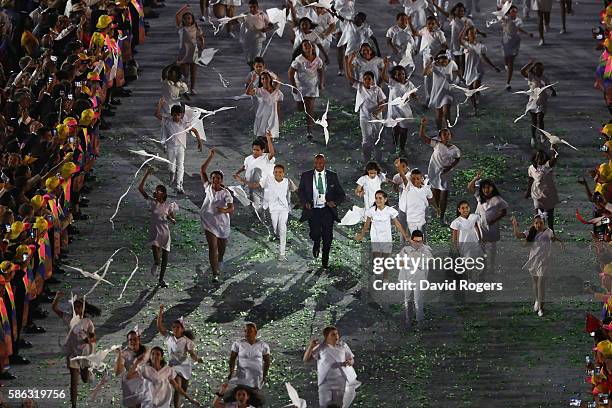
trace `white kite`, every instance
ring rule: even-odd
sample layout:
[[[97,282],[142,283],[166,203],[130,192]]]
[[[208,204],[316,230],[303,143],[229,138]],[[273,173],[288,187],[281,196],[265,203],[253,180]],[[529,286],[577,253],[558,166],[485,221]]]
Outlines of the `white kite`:
[[[319,1],[312,3],[306,5],[306,7],[319,7],[324,8],[328,10],[332,9],[332,4],[331,0],[319,0]]]
[[[218,51],[218,49],[212,48],[204,48],[201,53],[199,57],[194,61],[196,65],[202,66],[206,66],[210,63],[214,56]]]
[[[417,87],[409,90],[403,95],[399,97],[397,97],[387,103],[390,106],[403,106],[408,103],[409,100],[411,96],[417,92],[420,86]]]
[[[405,120],[410,120],[415,118],[411,117],[409,118],[394,118],[378,119],[370,120],[367,122],[372,123],[379,123],[383,125],[380,130],[379,133],[378,138],[374,145],[378,144],[381,138],[382,133],[385,127],[394,127],[399,123]]]
[[[477,93],[491,88],[489,86],[485,86],[483,85],[479,87],[474,89],[470,89],[456,85],[457,84],[451,84],[450,87],[451,88],[457,89],[463,92],[466,97],[466,99],[461,103],[459,104],[464,104],[468,102],[469,98],[470,98]]]
[[[227,186],[227,189],[231,191],[233,196],[244,206],[253,208],[254,211],[258,219],[261,223],[265,225],[270,233],[268,227],[261,217],[257,209],[253,203],[248,197],[247,193],[244,190],[242,186]]]
[[[211,22],[214,28],[214,35],[216,36],[220,30],[224,26],[231,21],[241,19],[246,17],[248,15],[244,14],[240,14],[240,15],[232,17],[223,17],[217,20],[217,24],[216,26]]]
[[[199,115],[199,120],[215,115],[220,112],[238,108],[235,106],[226,106],[210,111],[202,108],[186,106],[186,111],[187,107],[191,109]]]
[[[71,361],[75,361],[84,360],[89,361],[91,369],[99,370],[103,370],[108,366],[104,362],[109,353],[121,348],[121,345],[114,345],[107,349],[101,350],[91,354],[83,356],[79,356],[71,358]]]
[[[527,115],[529,111],[536,108],[538,99],[543,91],[557,84],[558,83],[554,83],[541,87],[533,87],[526,91],[518,91],[513,93],[518,94],[524,94],[530,96],[524,113],[513,121],[516,123]]]
[[[349,408],[351,405],[356,395],[356,389],[362,384],[357,379],[356,372],[352,366],[342,366],[341,369],[343,374],[346,379],[345,391],[343,397],[342,408]]]
[[[268,17],[269,22],[274,25],[277,25],[275,32],[279,37],[283,37],[284,29],[287,23],[287,17],[286,10],[277,8],[271,8],[266,10],[266,13]]]
[[[557,151],[556,150],[555,146],[559,144],[564,144],[577,151],[579,150],[565,140],[559,137],[537,127],[533,125],[531,125],[543,134],[548,140],[551,145],[551,150]]]
[[[328,100],[326,108],[326,110],[320,119],[315,120],[314,122],[322,127],[323,127],[324,134],[325,138],[325,144],[327,145],[329,141],[329,134],[327,118],[328,113],[329,109],[329,100]]]
[[[486,22],[486,26],[487,28],[501,21],[503,18],[508,12],[512,6],[512,1],[506,1],[503,5],[501,9],[493,12],[492,13],[495,17],[495,18],[491,20]]]
[[[285,383],[285,384],[291,403],[290,405],[286,405],[285,407],[301,408],[307,408],[307,404],[305,400],[300,398],[297,392],[293,386],[289,383]]]
[[[365,209],[354,205],[351,210],[347,211],[347,212],[343,217],[339,225],[350,226],[358,224],[364,221],[365,217]]]

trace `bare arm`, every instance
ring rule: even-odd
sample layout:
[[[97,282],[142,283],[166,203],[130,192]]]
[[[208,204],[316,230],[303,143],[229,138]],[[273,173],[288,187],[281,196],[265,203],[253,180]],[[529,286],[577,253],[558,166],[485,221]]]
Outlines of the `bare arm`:
[[[522,76],[526,78],[528,77],[529,71],[535,63],[535,62],[536,61],[530,60],[526,65],[521,68],[520,72]]]
[[[467,190],[471,193],[474,193],[476,190],[476,183],[481,177],[481,171],[477,171],[473,179],[469,182],[467,186]]]
[[[160,303],[159,312],[156,322],[158,331],[162,336],[167,337],[168,333],[163,324],[163,313],[164,305]]]
[[[423,117],[420,122],[419,135],[424,144],[428,144],[427,145],[431,144],[431,138],[427,137],[425,131],[425,126],[426,128],[427,121],[426,117]]]
[[[309,344],[304,354],[303,359],[304,362],[308,362],[312,360],[312,356],[313,352],[317,350],[320,346],[318,340],[314,339],[312,339]]]
[[[267,354],[263,355],[263,373],[262,384],[266,382],[270,365],[271,359],[270,354]]]
[[[203,183],[207,183],[209,180],[207,174],[207,169],[215,154],[215,149],[214,147],[210,149],[210,150],[207,158],[201,167],[200,172],[201,179]]]
[[[177,28],[182,26],[182,17],[189,7],[189,5],[184,5],[176,12],[175,17],[175,23]]]
[[[138,187],[138,190],[145,199],[148,199],[149,197],[144,188],[146,181],[148,177],[151,173],[151,168],[147,168],[147,169]]]
[[[188,394],[186,392],[178,383],[175,378],[169,380],[170,383],[176,391],[188,400],[193,404],[199,407],[200,403]]]
[[[398,230],[404,239],[406,241],[410,241],[410,237],[407,236],[407,234],[399,220],[398,217],[393,218],[393,220],[395,226]]]
[[[269,130],[266,134],[266,138],[268,151],[268,158],[270,161],[274,158],[275,154],[275,151],[274,146],[272,140],[272,135],[270,131]]]
[[[501,71],[488,57],[485,53],[482,53],[482,57],[484,61],[488,64],[494,69],[497,71],[495,72],[499,72]]]
[[[232,351],[230,355],[229,364],[229,369],[228,380],[231,378],[234,372],[235,368],[236,360],[238,355],[236,352]]]
[[[371,225],[371,221],[372,221],[371,217],[367,217],[363,227],[362,226],[362,230],[357,234],[356,234],[355,238],[357,241],[361,241],[369,230]]]
[[[512,220],[513,234],[516,238],[520,240],[524,240],[526,239],[525,235],[521,232],[519,231],[519,227],[518,222],[514,216],[513,215]]]

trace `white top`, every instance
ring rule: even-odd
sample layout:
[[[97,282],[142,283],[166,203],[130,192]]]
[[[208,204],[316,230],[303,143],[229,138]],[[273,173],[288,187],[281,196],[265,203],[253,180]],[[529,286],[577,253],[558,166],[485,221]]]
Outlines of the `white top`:
[[[393,176],[392,181],[393,183],[398,186],[398,190],[399,200],[398,207],[399,211],[404,212],[405,205],[405,196],[402,194],[405,188],[404,182],[403,181],[399,173],[397,173]],[[410,174],[410,169],[407,169],[406,174],[407,179],[408,177],[408,182],[410,182],[409,176]]]
[[[174,379],[177,375],[174,369],[166,365],[158,371],[146,363],[145,365],[140,365],[138,369],[143,378],[145,379],[146,397],[141,406],[141,408],[170,408],[171,403],[174,390],[169,381],[170,379]]]
[[[163,134],[165,138],[162,142],[166,144],[168,148],[181,147],[186,148],[187,144],[187,134],[193,126],[184,116],[182,119],[175,123],[171,118],[163,122],[164,130]]]
[[[366,72],[371,71],[374,75],[375,82],[378,83],[380,77],[380,73],[383,68],[384,70],[384,61],[382,58],[375,56],[369,60],[367,60],[360,55],[357,55],[352,63],[353,66],[354,78],[359,81],[363,81],[363,74]]]
[[[250,155],[245,158],[243,163],[245,170],[245,178],[248,182],[253,183],[258,182],[264,177],[269,176],[273,176],[273,169],[275,161],[275,158],[269,159],[268,153],[264,153],[257,157]]]
[[[339,15],[347,19],[352,19],[355,14],[355,0],[334,0],[334,8]]]
[[[310,61],[301,54],[295,58],[291,64],[291,66],[296,72],[295,76],[297,88],[302,92],[304,97],[319,97],[319,92],[318,86],[319,82],[318,72],[323,66],[323,62],[320,57],[315,57],[313,61]],[[299,95],[293,97],[301,101]]]
[[[370,88],[366,88],[363,84],[359,83],[357,86],[356,105],[356,111],[358,110],[360,115],[360,119],[369,120],[374,120],[373,112],[379,107],[380,103],[386,101],[386,96],[380,87],[376,85],[372,85]]]
[[[84,355],[85,351],[90,350],[84,342],[88,337],[88,335],[95,332],[94,323],[88,318],[81,318],[78,322],[70,331],[67,336],[64,346],[64,352],[68,358]],[[72,319],[72,314],[66,313],[64,312],[62,319],[67,326],[70,327],[70,323]]]
[[[169,366],[174,368],[178,375],[181,375],[184,379],[189,380],[191,376],[192,366],[191,356],[190,356],[189,351],[194,351],[195,347],[194,342],[186,336],[176,338],[172,333],[165,337],[169,355]]]
[[[340,340],[336,346],[332,346],[324,342],[312,353],[312,357],[317,361],[317,369],[318,385],[326,384],[328,388],[335,389],[344,389],[346,384],[346,378],[340,366],[348,359],[355,357],[348,345]]]
[[[462,243],[465,242],[473,243],[475,242],[479,242],[476,226],[479,221],[479,216],[476,214],[469,214],[467,219],[461,216],[458,217],[450,223],[450,228],[458,231],[458,242]]]
[[[389,102],[396,98],[401,97],[407,92],[415,88],[414,84],[408,80],[403,84],[392,79],[390,79],[388,84],[389,88]],[[408,101],[403,105],[388,105],[387,114],[387,118],[409,118],[413,117],[413,113],[411,109],[409,101]],[[405,129],[409,127],[410,121],[408,120],[402,120],[399,124],[400,127]]]
[[[220,213],[217,208],[225,208],[229,203],[233,203],[233,198],[230,192],[224,188],[219,191],[214,190],[211,183],[207,182],[203,184],[205,196],[200,212],[200,219],[203,230],[211,232],[218,238],[227,239],[230,233],[230,215],[227,213]]]
[[[297,26],[294,30],[294,37],[293,50],[295,50],[301,46],[302,42],[306,40],[310,41],[315,48],[315,52],[318,56],[319,50],[317,45],[321,43],[321,38],[315,30],[312,30],[308,33],[302,32]]]
[[[453,55],[460,55],[462,51],[462,46],[459,37],[460,34],[466,26],[473,26],[473,21],[467,17],[460,18],[453,18],[450,24],[451,30],[451,37],[449,47]]]
[[[132,366],[136,358],[136,353],[129,349],[120,351],[124,362],[124,370],[121,375],[122,399],[123,406],[130,407],[135,406],[142,403],[146,395],[144,380],[140,374],[130,379],[127,379],[127,372]]]
[[[489,225],[489,222],[499,215],[500,211],[504,209],[508,209],[508,205],[504,199],[499,196],[492,197],[482,204],[479,200],[480,200],[477,187],[475,194],[478,204],[475,213],[479,215],[479,225],[484,243],[485,242],[495,242],[500,240],[500,221],[497,221],[494,225]]]
[[[356,183],[363,188],[364,195],[363,196],[364,204],[364,208],[367,209],[371,207],[375,204],[375,193],[381,189],[381,185],[384,180],[384,176],[381,174],[379,174],[373,178],[370,178],[369,175],[364,175],[359,178]]]
[[[370,234],[371,242],[390,243],[393,241],[392,234],[391,223],[393,219],[397,218],[399,212],[394,208],[386,205],[381,211],[375,206],[372,207],[366,208],[365,215],[366,217],[371,219]]]
[[[422,27],[419,31],[421,38],[421,42],[420,51],[424,57],[431,57],[436,55],[442,48],[446,42],[446,38],[442,30],[436,28],[432,33],[426,27]]]
[[[533,182],[531,188],[531,197],[534,203],[534,208],[539,208],[549,210],[555,207],[560,202],[554,180],[554,175],[553,170],[548,161],[544,165],[538,166],[531,165],[528,169],[528,176],[532,178]]]
[[[314,14],[317,15],[313,18],[313,22],[318,25],[315,27],[315,31],[319,36],[321,42],[325,45],[331,41],[332,33],[324,37],[323,33],[328,30],[330,26],[336,22],[336,17],[332,16],[330,12],[327,11],[322,14]],[[307,7],[311,9],[313,7]]]
[[[257,99],[257,109],[254,124],[254,132],[257,137],[264,137],[269,130],[273,138],[277,138],[279,135],[279,121],[277,107],[277,102],[282,101],[284,97],[280,89],[275,89],[271,92],[262,87],[255,88],[255,96]]]
[[[458,158],[461,156],[461,152],[457,146],[453,145],[448,146],[436,140],[432,139],[430,145],[433,149],[428,168],[428,173],[432,178],[434,174],[440,174],[445,166],[449,166]]]
[[[422,259],[422,261],[415,262],[409,261],[407,265],[404,265],[404,268],[400,268],[398,278],[399,281],[407,281],[416,282],[427,279],[428,271],[428,259],[433,258],[432,248],[423,243],[420,248],[416,249],[412,245],[408,245],[401,249],[398,254],[401,260],[405,256],[411,259],[418,260]]]
[[[404,7],[404,12],[412,18],[412,23],[417,30],[425,26],[426,22],[427,14],[426,12],[427,4],[425,0],[401,0],[401,2]]]
[[[465,43],[464,51],[466,59],[464,77],[466,84],[471,85],[474,81],[482,79],[484,71],[482,58],[482,54],[486,54],[487,49],[484,44],[478,42],[474,44]]]
[[[279,182],[273,177],[267,176],[260,181],[260,185],[264,190],[263,208],[271,211],[290,211],[290,184],[288,179],[284,178]]]
[[[170,117],[170,108],[175,105],[180,104],[180,98],[182,94],[188,92],[188,87],[186,83],[182,81],[173,82],[165,79],[162,83],[161,95],[163,100],[161,110],[162,115]]]
[[[263,355],[270,355],[270,348],[266,342],[258,340],[252,345],[244,338],[233,343],[230,350],[238,354],[235,376],[231,379],[233,383],[244,385],[259,389],[262,387],[263,375]]]
[[[527,269],[532,276],[545,276],[550,268],[550,259],[552,251],[552,240],[554,236],[554,232],[550,228],[546,227],[542,232],[537,232],[533,242],[529,242],[530,246],[529,258],[523,266],[523,269]],[[529,230],[527,230],[523,233],[526,238],[528,236]]]
[[[262,40],[266,38],[266,34],[260,31],[269,25],[269,20],[267,14],[262,11],[259,11],[255,14],[247,13],[243,23],[242,32],[242,38],[244,43],[248,43],[253,41]]]
[[[410,180],[404,188],[402,193],[402,197],[400,197],[400,204],[404,203],[404,207],[399,209],[405,212],[407,223],[424,224],[426,221],[426,210],[429,205],[429,201],[427,200],[433,197],[430,186],[425,184],[419,188],[415,187]]]

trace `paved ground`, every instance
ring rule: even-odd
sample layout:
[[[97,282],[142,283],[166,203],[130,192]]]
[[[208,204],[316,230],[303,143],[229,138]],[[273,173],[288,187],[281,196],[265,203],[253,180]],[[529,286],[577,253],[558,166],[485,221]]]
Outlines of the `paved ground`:
[[[600,95],[591,87],[597,56],[590,32],[597,19],[599,1],[575,4],[576,14],[568,18],[569,35],[559,36],[559,12],[556,8],[547,47],[537,47],[537,40],[524,40],[518,65],[536,57],[544,62],[550,79],[558,82],[559,98],[552,99],[546,125],[582,150],[578,153],[563,151],[557,172],[561,199],[558,233],[568,242],[565,252],[559,251],[548,293],[551,304],[544,319],[538,319],[530,310],[529,278],[520,268],[527,253],[511,241],[508,219],[504,223],[504,244],[500,250],[502,272],[490,280],[504,282],[504,292],[460,296],[446,292],[428,294],[428,327],[417,333],[406,333],[401,327],[400,299],[384,302],[368,291],[362,246],[349,239],[355,229],[337,228],[331,273],[313,270],[307,232],[292,213],[289,236],[289,263],[277,264],[274,244],[268,242],[248,210],[240,208],[234,219],[224,281],[219,288],[210,285],[206,250],[197,219],[202,193],[196,173],[205,155],[191,149],[186,156],[186,197],[172,197],[181,207],[178,224],[173,230],[173,246],[168,273],[171,288],[158,290],[148,272],[151,259],[146,243],[147,214],[141,198],[133,190],[123,203],[113,231],[108,220],[141,161],[126,150],[130,148],[160,151],[145,138],[158,136],[159,124],[152,114],[158,97],[160,68],[172,60],[177,43],[172,14],[181,4],[169,0],[161,18],[151,21],[151,35],[137,55],[143,74],[132,86],[133,97],[125,100],[104,143],[104,154],[96,170],[99,181],[91,195],[90,220],[78,224],[83,233],[70,248],[70,264],[96,269],[120,246],[129,246],[139,254],[141,267],[122,300],[118,300],[120,289],[134,264],[127,254],[118,254],[108,275],[115,286],[100,286],[89,299],[102,306],[104,314],[95,320],[100,348],[124,342],[126,332],[136,324],[145,328],[144,342],[160,345],[153,322],[160,303],[166,303],[168,319],[184,315],[197,333],[197,345],[207,362],[196,367],[191,389],[201,401],[209,401],[225,372],[229,346],[239,335],[243,321],[255,321],[261,328],[260,336],[271,344],[274,359],[268,392],[271,407],[286,405],[283,381],[291,381],[312,406],[316,406],[316,380],[313,366],[303,366],[300,358],[308,338],[329,323],[337,324],[357,356],[357,373],[363,383],[354,406],[369,407],[447,406],[451,400],[455,406],[559,407],[575,392],[584,392],[582,358],[589,350],[589,339],[580,333],[584,311],[598,309],[582,292],[583,282],[596,279],[586,232],[573,218],[574,209],[589,210],[574,180],[600,160],[597,152],[599,123],[607,117]],[[463,187],[477,166],[496,179],[513,212],[525,223],[531,211],[531,202],[522,198],[530,152],[528,122],[511,123],[523,108],[526,98],[503,91],[503,76],[489,71],[485,83],[494,89],[484,95],[480,118],[462,117],[454,133],[465,156],[454,177],[455,190],[450,207],[459,199],[470,198]],[[199,70],[198,96],[190,103],[209,109],[232,104],[239,109],[214,116],[206,125],[208,147],[217,146],[219,153],[213,167],[232,175],[250,149],[253,112],[249,101],[232,102],[227,98],[243,93],[242,83],[247,71],[237,42],[222,35],[214,37],[207,25],[207,46],[220,49],[210,67]],[[354,95],[332,62],[327,78],[327,90],[318,107],[321,113],[326,99],[331,100],[331,143],[324,147],[320,133],[314,143],[306,143],[304,124],[288,100],[282,105],[284,121],[276,160],[286,164],[293,179],[309,167],[312,154],[323,150],[330,158],[330,166],[338,172],[348,193],[361,172],[358,123],[341,111],[350,112]],[[32,366],[14,368],[19,379],[4,385],[8,388],[44,388],[68,389],[68,379],[58,343],[65,333],[59,319],[51,317],[41,322],[49,331],[46,336],[29,336],[36,348],[24,353],[35,362]],[[369,18],[381,45],[396,11],[381,0],[358,2]],[[275,38],[266,57],[271,69],[285,79],[289,61],[289,40]],[[120,392],[115,380],[104,388],[97,402],[88,401],[89,386],[82,387],[81,406],[104,407],[119,406]],[[410,139],[409,163],[423,168],[429,159],[429,149]],[[486,41],[491,59],[502,66],[498,26],[491,27]],[[92,283],[70,273],[62,277],[64,290],[84,293]],[[431,236],[437,250],[444,251],[449,232],[432,222]],[[169,181],[164,171],[159,171],[149,184]],[[40,407],[62,406],[67,403],[42,401]],[[217,72],[232,83],[229,88],[222,87]],[[514,89],[526,88],[523,79],[515,78]],[[496,145],[511,143],[515,148],[496,150]],[[432,279],[442,281],[448,277],[438,272]],[[383,165],[390,166],[394,157],[389,153]],[[264,9],[279,2],[261,1]],[[534,21],[527,22],[527,29],[535,32]]]

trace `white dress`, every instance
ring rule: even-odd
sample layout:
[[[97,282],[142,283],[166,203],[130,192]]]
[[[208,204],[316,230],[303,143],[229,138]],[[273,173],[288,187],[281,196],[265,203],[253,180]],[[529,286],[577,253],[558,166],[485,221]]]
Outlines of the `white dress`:
[[[461,216],[452,221],[450,225],[450,228],[458,231],[458,245],[459,255],[462,257],[467,257],[472,258],[481,257],[483,253],[479,243],[479,239],[476,227],[479,223],[479,216],[476,214],[469,214],[467,219]]]
[[[314,47],[315,53],[318,57],[319,53],[319,48],[317,45],[321,44],[321,39],[315,30],[310,31],[309,33],[305,33],[296,27],[294,30],[294,35],[293,52],[301,46],[302,42],[307,40],[311,42]]]
[[[377,191],[381,190],[381,185],[384,180],[383,174],[379,174],[375,177],[371,179],[368,175],[364,175],[359,178],[356,183],[363,188],[364,196],[363,194],[364,206],[366,210],[371,207],[375,204],[375,195]]]
[[[451,36],[449,46],[449,48],[453,55],[456,56],[461,55],[463,51],[461,42],[459,36],[464,28],[467,26],[473,26],[472,20],[466,17],[459,18],[453,18],[450,24],[451,30]]]
[[[151,366],[147,364],[139,366],[138,370],[145,380],[146,396],[140,408],[170,408],[174,389],[168,380],[174,379],[177,375],[173,368],[166,365],[158,371]]]
[[[449,166],[461,155],[459,148],[453,144],[449,146],[432,139],[430,144],[433,149],[428,168],[429,183],[432,188],[444,191],[450,190],[451,172],[442,173],[444,167]]]
[[[339,45],[346,45],[345,55],[348,56],[356,52],[358,52],[362,44],[369,43],[373,48],[374,45],[371,39],[373,32],[369,24],[364,23],[360,26],[356,26],[356,24],[347,20],[342,25],[342,36],[339,41]]]
[[[401,0],[404,7],[404,12],[412,19],[412,23],[415,29],[419,30],[426,25],[427,12],[426,11],[427,4],[425,0]]]
[[[279,121],[276,103],[283,100],[283,94],[279,89],[275,89],[271,92],[262,87],[259,87],[255,89],[255,96],[257,99],[257,109],[254,124],[254,132],[257,137],[265,137],[267,130],[271,132],[273,138],[279,138]]]
[[[554,180],[554,175],[552,167],[551,168],[548,161],[544,165],[538,166],[531,165],[528,169],[528,176],[534,179],[531,188],[531,197],[533,201],[535,209],[542,209],[547,210],[552,209],[560,202]]]
[[[194,351],[195,346],[192,340],[185,336],[177,338],[172,334],[169,334],[166,338],[166,344],[168,349],[169,359],[168,364],[175,370],[178,375],[187,380],[190,380],[192,369],[192,363],[189,351]]]
[[[430,95],[429,106],[431,108],[441,108],[446,105],[450,105],[453,101],[453,97],[450,90],[450,84],[453,79],[453,71],[458,70],[458,67],[454,61],[449,61],[448,65],[445,66],[441,66],[434,63],[432,67],[432,72],[433,82]]]
[[[155,199],[150,197],[147,201],[149,202],[151,215],[150,219],[149,238],[148,246],[154,246],[162,249],[169,252],[171,248],[171,237],[168,218],[169,214],[178,211],[178,205],[174,202],[167,201],[160,203]]]
[[[518,17],[514,20],[507,16],[504,16],[501,21],[502,27],[502,42],[504,57],[509,56],[517,56],[519,52],[521,41],[520,35],[518,30],[523,24],[522,20]]]
[[[270,354],[270,348],[266,342],[257,339],[254,344],[250,344],[246,339],[241,339],[233,343],[230,350],[238,355],[236,369],[234,376],[230,379],[230,383],[244,385],[258,389],[262,388],[263,374],[263,356]]]
[[[327,407],[331,401],[333,395],[338,393],[339,400],[334,402],[341,404],[343,394],[347,387],[347,377],[345,372],[341,365],[349,358],[354,358],[352,351],[345,342],[339,341],[336,346],[331,346],[326,343],[322,343],[313,353],[312,356],[317,362],[317,375],[319,390],[319,405],[322,407]]]
[[[414,84],[408,80],[403,84],[392,79],[389,79],[389,102],[399,97],[401,97],[408,91],[415,89]],[[408,100],[404,105],[388,105],[387,118],[412,118],[413,114]],[[410,120],[401,120],[397,125],[404,129],[409,128]]]
[[[319,97],[319,77],[318,72],[323,66],[323,62],[319,57],[315,57],[313,61],[307,60],[303,55],[299,55],[291,64],[291,66],[296,72],[295,76],[297,88],[301,91],[304,97]],[[302,99],[298,93],[293,93],[294,99],[299,102]]]
[[[138,375],[130,379],[127,379],[127,373],[132,366],[136,358],[136,354],[132,350],[128,349],[121,352],[124,363],[125,371],[121,374],[122,402],[123,406],[128,407],[133,407],[142,404],[146,396],[145,382],[139,372]]]
[[[482,54],[486,54],[486,46],[481,43],[469,44],[471,43],[464,43],[465,63],[464,78],[465,82],[468,86],[478,80],[481,82],[484,74],[484,65],[482,59]]]
[[[378,83],[380,78],[380,73],[383,68],[384,70],[384,61],[382,58],[375,56],[369,60],[367,60],[360,55],[357,55],[353,61],[353,65],[354,79],[359,81],[363,81],[363,74],[369,71],[373,73],[374,75],[375,82]]]
[[[403,65],[405,67],[411,67],[410,71],[414,69],[414,63],[412,56],[416,51],[415,41],[410,27],[403,29],[396,24],[388,29],[386,36],[399,51],[396,54],[394,51],[390,59],[393,65],[399,65],[409,49],[408,54],[411,57],[406,60],[407,64]]]
[[[233,203],[233,198],[230,192],[224,188],[219,191],[214,190],[211,183],[207,182],[203,185],[205,197],[200,212],[200,218],[202,227],[204,231],[209,231],[217,237],[223,239],[229,238],[230,230],[230,215],[227,213],[220,213],[217,208],[225,208],[229,203]]]
[[[501,211],[508,208],[507,202],[499,196],[490,197],[486,202],[481,203],[478,194],[478,189],[477,187],[475,194],[478,204],[475,212],[479,217],[479,225],[483,242],[496,242],[500,240],[500,221],[497,222],[491,225],[489,224],[492,219],[497,217]]]
[[[240,41],[244,50],[247,62],[253,61],[254,58],[260,56],[262,51],[262,46],[266,38],[266,34],[260,30],[268,26],[269,22],[268,16],[264,12],[260,11],[255,14],[247,13],[241,26],[240,35]]]
[[[542,277],[548,274],[550,267],[552,245],[552,240],[554,233],[550,228],[546,227],[543,232],[537,232],[534,238],[534,242],[527,243],[531,245],[528,261],[524,264],[522,269],[527,269],[530,273],[531,276]],[[523,234],[527,237],[529,232],[527,229]]]
[[[423,67],[431,59],[436,56],[439,51],[442,50],[446,43],[446,38],[443,31],[439,29],[435,29],[431,32],[425,27],[419,30],[421,38],[420,51],[423,57]]]
[[[392,252],[393,241],[391,224],[393,220],[397,218],[399,214],[395,208],[386,205],[381,211],[375,205],[366,209],[365,214],[366,218],[371,218],[370,236],[373,252],[379,252],[389,254]]]
[[[67,358],[67,364],[69,368],[83,369],[89,367],[89,362],[86,360],[69,360],[74,357],[88,355],[94,353],[95,344],[89,344],[84,342],[88,337],[88,336],[96,331],[93,322],[88,318],[81,318],[70,330],[66,338],[63,346],[63,350]],[[65,324],[69,327],[73,316],[65,312],[62,318]]]

